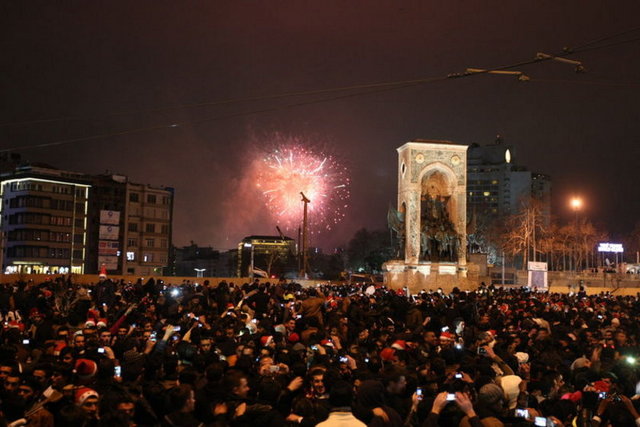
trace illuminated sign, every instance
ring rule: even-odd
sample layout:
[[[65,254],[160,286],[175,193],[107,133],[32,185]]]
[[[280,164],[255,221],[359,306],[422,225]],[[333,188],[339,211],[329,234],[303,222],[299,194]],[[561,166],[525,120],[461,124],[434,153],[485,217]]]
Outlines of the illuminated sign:
[[[622,253],[624,252],[623,245],[620,243],[600,243],[598,247],[598,252],[607,252],[618,253]]]

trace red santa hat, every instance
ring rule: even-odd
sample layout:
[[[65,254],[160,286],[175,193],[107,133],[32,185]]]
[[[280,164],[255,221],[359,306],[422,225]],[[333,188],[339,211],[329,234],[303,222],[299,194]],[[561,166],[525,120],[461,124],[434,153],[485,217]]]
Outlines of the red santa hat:
[[[440,340],[443,341],[454,341],[455,337],[454,336],[451,332],[447,331],[445,331],[440,334]]]
[[[260,338],[260,342],[263,347],[266,347],[270,345],[273,341],[273,336],[269,336],[263,336]]]
[[[99,394],[94,390],[87,387],[81,387],[76,390],[75,395],[75,401],[77,405],[82,405],[88,398],[92,397],[99,398]]]
[[[402,340],[396,340],[391,346],[391,348],[398,350],[406,350],[407,344],[406,346],[406,341]]]
[[[322,340],[319,344],[325,347],[329,347],[333,348],[334,346],[333,342],[330,340]]]
[[[106,328],[107,326],[107,319],[105,318],[100,318],[97,323],[96,326],[99,328]]]
[[[92,377],[96,374],[97,370],[97,365],[94,361],[87,359],[77,359],[75,366],[75,371],[78,376],[82,379],[87,379]]]
[[[288,338],[288,341],[292,343],[295,343],[299,341],[300,339],[300,338],[298,334],[294,332],[295,333],[290,334]]]
[[[389,362],[394,361],[396,358],[396,350],[388,347],[389,348],[384,348],[380,353],[380,357],[382,361]]]
[[[54,354],[55,356],[59,356],[61,352],[67,345],[64,341],[57,341],[54,347]]]

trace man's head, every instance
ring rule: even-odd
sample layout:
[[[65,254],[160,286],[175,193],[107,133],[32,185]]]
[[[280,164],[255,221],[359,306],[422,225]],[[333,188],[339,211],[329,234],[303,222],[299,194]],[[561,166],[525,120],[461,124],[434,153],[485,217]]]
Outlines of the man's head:
[[[101,346],[110,346],[111,344],[111,332],[107,330],[104,330],[100,332],[99,338]]]
[[[4,389],[7,394],[15,394],[17,391],[21,381],[19,376],[15,375],[11,375],[7,376],[4,381]]]
[[[321,369],[317,369],[310,372],[311,382],[311,386],[315,395],[321,395],[325,394],[326,390],[324,379],[325,371]]]
[[[428,331],[424,332],[423,337],[424,341],[429,345],[434,347],[438,345],[438,338],[435,332],[433,331]]]
[[[200,340],[200,344],[199,346],[200,352],[205,353],[209,353],[212,349],[212,345],[213,343],[211,338],[203,338]]]
[[[85,342],[85,338],[83,335],[79,334],[74,336],[74,341],[73,339],[74,347],[77,351],[79,351],[84,350]]]
[[[31,402],[35,398],[37,393],[39,389],[39,384],[34,378],[29,381],[25,380],[18,387],[17,392],[18,396],[22,397],[26,402]]]
[[[40,386],[42,388],[46,385],[48,377],[47,371],[44,369],[36,368],[32,373],[33,378]]]
[[[383,375],[383,384],[387,392],[391,394],[402,394],[405,390],[407,384],[406,379],[404,372],[398,369],[392,369],[386,370]]]
[[[342,407],[349,407],[352,405],[353,397],[353,388],[348,382],[344,381],[336,381],[332,386],[329,395],[329,402],[331,406],[335,408]]]
[[[195,407],[195,395],[193,390],[190,385],[183,384],[173,388],[169,392],[169,400],[174,406],[174,410],[176,410],[185,413],[192,412]]]
[[[226,392],[237,397],[242,398],[246,398],[250,389],[248,385],[248,381],[246,375],[239,371],[231,371],[224,375],[223,382],[223,387]]]
[[[9,365],[5,364],[0,364],[0,382],[4,382],[9,375],[12,375],[13,371],[13,367]]]
[[[80,407],[87,415],[90,418],[96,418],[98,410],[98,400],[99,394],[94,390],[86,387],[82,387],[77,389],[75,393],[75,399],[76,405]]]

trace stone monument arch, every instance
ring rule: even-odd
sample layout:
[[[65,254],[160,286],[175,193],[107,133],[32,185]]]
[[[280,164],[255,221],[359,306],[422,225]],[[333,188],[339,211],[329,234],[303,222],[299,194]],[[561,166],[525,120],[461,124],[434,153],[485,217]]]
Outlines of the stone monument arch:
[[[397,252],[404,254],[403,258],[386,262],[385,267],[392,276],[411,285],[431,283],[439,275],[454,275],[460,277],[466,277],[466,192],[467,146],[446,141],[417,140],[407,143],[398,148],[398,188],[397,211],[404,222],[402,231],[403,239],[397,241],[405,246]]]

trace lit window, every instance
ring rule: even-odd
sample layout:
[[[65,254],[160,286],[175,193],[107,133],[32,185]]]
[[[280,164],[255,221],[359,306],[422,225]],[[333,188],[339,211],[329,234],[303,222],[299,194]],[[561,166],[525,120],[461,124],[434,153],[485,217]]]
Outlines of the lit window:
[[[486,191],[482,193],[484,194],[483,195],[486,197],[490,196],[490,192]]]
[[[126,252],[126,255],[127,261],[134,261],[135,259],[135,252]]]

